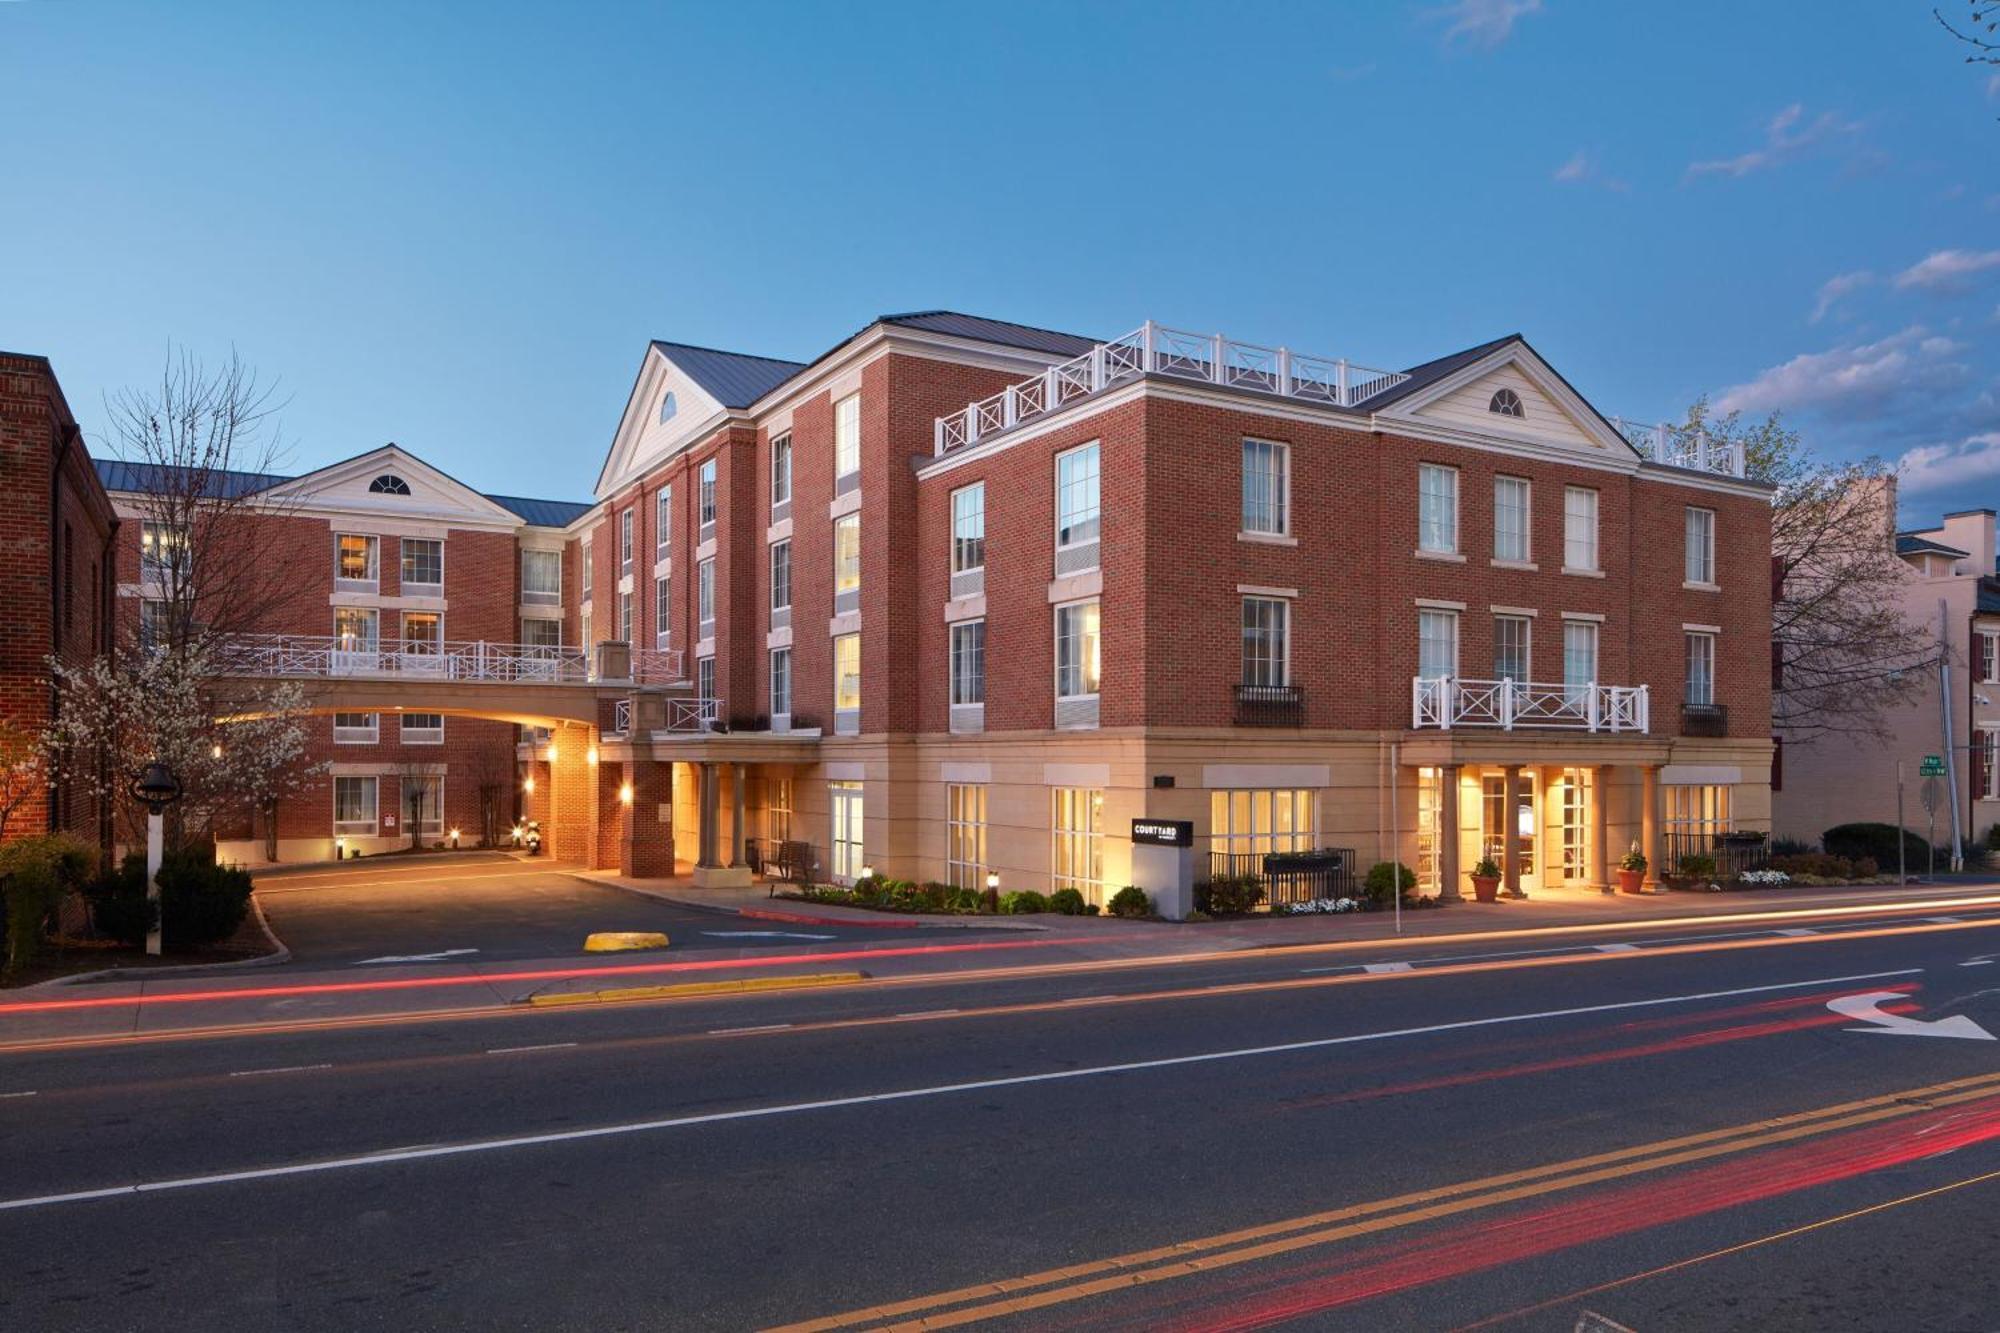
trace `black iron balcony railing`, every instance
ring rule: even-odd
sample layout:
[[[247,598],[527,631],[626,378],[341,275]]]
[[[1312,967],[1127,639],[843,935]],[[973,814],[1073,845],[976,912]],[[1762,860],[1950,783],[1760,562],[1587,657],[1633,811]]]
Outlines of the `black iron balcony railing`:
[[[1237,853],[1210,851],[1208,882],[1220,879],[1254,880],[1266,891],[1262,903],[1269,909],[1320,899],[1358,896],[1359,889],[1355,869],[1356,855],[1351,848],[1321,848],[1291,852]]]
[[[1303,688],[1295,685],[1274,686],[1236,685],[1235,690],[1235,723],[1242,726],[1279,726],[1300,727],[1303,722]]]
[[[1681,734],[1690,737],[1726,737],[1728,733],[1728,716],[1726,706],[1715,704],[1684,704],[1682,710],[1682,721]]]

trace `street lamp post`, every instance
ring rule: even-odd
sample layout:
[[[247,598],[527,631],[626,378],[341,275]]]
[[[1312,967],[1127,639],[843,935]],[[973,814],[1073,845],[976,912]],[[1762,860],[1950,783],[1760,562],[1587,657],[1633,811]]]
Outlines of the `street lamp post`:
[[[166,806],[178,800],[182,793],[182,784],[163,761],[150,761],[131,786],[132,795],[148,808],[147,861],[147,894],[151,924],[147,936],[146,951],[149,956],[159,956],[162,951],[159,874],[163,859],[164,838],[163,815]]]

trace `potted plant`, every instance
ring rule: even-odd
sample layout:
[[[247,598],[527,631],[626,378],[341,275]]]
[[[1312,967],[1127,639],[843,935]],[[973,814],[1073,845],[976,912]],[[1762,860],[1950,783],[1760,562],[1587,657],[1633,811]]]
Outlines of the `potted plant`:
[[[1621,891],[1628,894],[1640,894],[1644,892],[1643,885],[1645,873],[1648,867],[1647,860],[1635,842],[1622,859],[1618,871],[1619,886]]]
[[[1478,861],[1470,872],[1476,900],[1483,903],[1496,902],[1501,878],[1501,870],[1491,857],[1486,857]]]

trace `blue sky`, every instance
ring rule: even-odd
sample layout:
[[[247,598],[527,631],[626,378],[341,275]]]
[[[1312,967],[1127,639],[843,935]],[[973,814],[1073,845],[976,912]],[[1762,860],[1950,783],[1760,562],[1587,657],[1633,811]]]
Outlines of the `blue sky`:
[[[1752,411],[1782,407],[1824,452],[1905,460],[1906,515],[2000,500],[2000,68],[1970,68],[1921,3],[1631,5],[1567,0],[1440,0],[1362,5],[317,5],[0,0],[0,113],[11,130],[0,192],[0,347],[49,355],[97,448],[105,394],[155,375],[171,340],[210,357],[234,348],[285,388],[293,467],[312,467],[394,439],[484,490],[586,499],[649,336],[808,360],[880,313],[946,307],[1109,337],[1148,319],[1395,368],[1518,329],[1606,412],[1673,417],[1701,392]]]

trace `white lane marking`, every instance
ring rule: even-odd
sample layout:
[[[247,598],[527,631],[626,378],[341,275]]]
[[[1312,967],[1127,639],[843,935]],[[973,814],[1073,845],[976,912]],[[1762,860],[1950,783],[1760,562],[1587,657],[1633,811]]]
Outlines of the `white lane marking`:
[[[924,1011],[916,1011],[901,1013],[897,1017],[915,1019],[956,1015],[962,1012],[959,1008],[947,1008]]]
[[[1640,945],[1620,942],[1595,945],[1593,949],[1598,952],[1605,953],[1623,953],[1640,951]]]
[[[1363,965],[1363,971],[1370,974],[1386,974],[1405,973],[1413,970],[1411,962],[1389,962]]]
[[[1963,918],[1955,916],[1939,916],[1933,917],[1925,918],[1926,921],[1933,924],[1957,924],[1962,922]]]
[[[793,932],[774,930],[738,930],[734,931],[701,931],[702,936],[719,938],[774,938],[825,941],[838,939],[836,935]]]
[[[1816,930],[1801,928],[1778,929],[1774,933],[1780,936],[1791,937],[1803,937],[1818,934]]]
[[[484,1053],[497,1055],[502,1054],[532,1052],[572,1048],[576,1047],[579,1043],[575,1041],[562,1042],[495,1048],[490,1048]]]
[[[376,964],[441,961],[453,957],[478,953],[478,948],[454,948],[423,954],[382,956],[358,961],[350,965],[357,966]]]
[[[0,1093],[0,1100],[26,1098],[32,1097],[38,1095],[37,1090],[29,1090],[25,1091],[20,1091]]]
[[[1958,966],[1965,967],[1972,967],[1992,965],[1994,960],[1989,958],[1980,958],[1963,962]]]
[[[792,1028],[795,1024],[787,1023],[735,1027],[709,1030],[707,1035],[734,1035],[778,1031]]]
[[[1841,1029],[1848,1032],[1957,1038],[1994,1041],[1993,1035],[1968,1016],[1956,1015],[1929,1020],[1880,1012],[1879,1006],[1887,1001],[1910,999],[1908,992],[1878,991],[1837,998],[1826,1003],[1828,1009],[1845,1017],[1859,1019],[1873,1026]]]
[[[455,1157],[748,1120],[754,1120],[1111,1075],[1143,1072],[1497,1026],[1915,975],[1924,969],[1911,968],[1525,1013],[1482,1017],[1431,1025],[1003,1077],[559,1131],[409,1149],[384,1151],[312,1162],[174,1178],[62,1193],[0,1200],[0,1211],[15,1211],[66,1203],[379,1166],[424,1159]]]
[[[313,1071],[329,1069],[333,1067],[330,1063],[313,1064],[283,1067],[278,1067],[241,1071],[231,1071],[228,1077],[240,1077]]]

